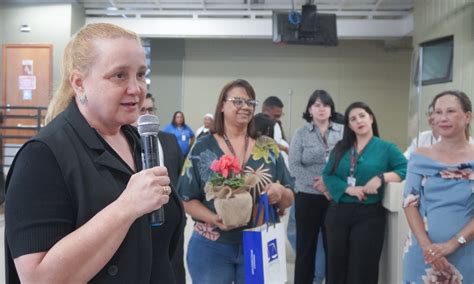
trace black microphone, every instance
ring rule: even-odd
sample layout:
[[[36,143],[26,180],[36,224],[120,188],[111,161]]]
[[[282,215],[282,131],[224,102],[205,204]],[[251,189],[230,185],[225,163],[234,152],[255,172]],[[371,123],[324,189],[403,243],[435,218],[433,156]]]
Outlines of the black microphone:
[[[159,155],[158,138],[159,127],[160,125],[159,120],[157,116],[148,114],[143,114],[138,119],[138,131],[141,137],[142,147],[142,158],[143,168],[146,169],[152,168],[160,165]],[[149,214],[149,221],[151,226],[159,226],[163,224],[165,220],[164,207],[162,207],[154,211]]]

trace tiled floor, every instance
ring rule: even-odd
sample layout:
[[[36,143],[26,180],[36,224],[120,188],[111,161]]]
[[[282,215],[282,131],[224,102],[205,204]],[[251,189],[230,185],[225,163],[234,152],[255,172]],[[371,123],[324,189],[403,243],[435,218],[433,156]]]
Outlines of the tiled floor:
[[[0,283],[4,283],[5,276],[4,267],[4,220],[3,207],[0,206]],[[289,281],[286,283],[293,283],[294,263],[294,255],[292,249],[287,241],[286,251],[287,259],[287,277]],[[187,247],[187,240],[189,240],[190,235],[192,231],[192,222],[188,222],[188,224],[185,230],[185,239],[186,237],[185,246],[185,251]],[[187,284],[192,282],[187,274]],[[286,222],[286,219],[282,220]]]

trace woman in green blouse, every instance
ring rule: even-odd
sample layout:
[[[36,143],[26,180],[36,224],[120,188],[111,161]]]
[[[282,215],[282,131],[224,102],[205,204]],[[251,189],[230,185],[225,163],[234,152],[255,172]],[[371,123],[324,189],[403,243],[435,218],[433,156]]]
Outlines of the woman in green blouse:
[[[358,283],[377,283],[379,262],[383,244],[385,225],[385,212],[381,204],[385,182],[399,182],[405,178],[407,161],[398,148],[392,143],[383,140],[379,137],[376,119],[371,109],[364,102],[354,102],[346,109],[343,139],[336,145],[323,172],[323,180],[333,200],[328,209],[325,222],[327,233],[328,250],[327,255],[327,284]]]

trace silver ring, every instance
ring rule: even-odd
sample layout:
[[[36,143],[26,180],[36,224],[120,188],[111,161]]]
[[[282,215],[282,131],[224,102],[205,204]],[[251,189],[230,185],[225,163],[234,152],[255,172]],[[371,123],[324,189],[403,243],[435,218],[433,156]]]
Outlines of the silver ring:
[[[162,186],[163,193],[167,195],[170,195],[172,190],[170,186]]]

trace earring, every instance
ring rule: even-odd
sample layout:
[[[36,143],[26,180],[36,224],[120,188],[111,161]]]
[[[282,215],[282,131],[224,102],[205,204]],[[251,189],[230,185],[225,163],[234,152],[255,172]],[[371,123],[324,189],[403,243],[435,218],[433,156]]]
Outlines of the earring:
[[[78,95],[79,102],[83,105],[85,105],[88,101],[86,94],[85,93],[81,95]]]

